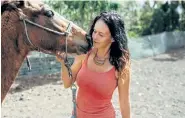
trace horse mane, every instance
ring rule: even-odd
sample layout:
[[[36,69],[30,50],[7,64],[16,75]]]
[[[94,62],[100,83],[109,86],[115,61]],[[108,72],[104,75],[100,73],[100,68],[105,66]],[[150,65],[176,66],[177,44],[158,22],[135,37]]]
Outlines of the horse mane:
[[[2,1],[1,6],[1,16],[5,11],[9,11],[16,10],[18,8],[20,8],[24,6],[25,1],[8,1],[4,0],[6,1]]]
[[[1,16],[5,11],[9,11],[16,10],[18,8],[20,8],[24,6],[24,1],[2,1],[1,6]]]
[[[19,8],[23,7],[24,5],[24,1],[16,2],[18,1],[2,1],[1,6],[1,14],[2,20],[1,18],[2,28],[3,29],[2,33],[5,33],[6,31],[6,35],[8,31],[10,33],[8,37],[12,37],[10,38],[14,37],[15,38],[14,43],[14,49],[18,54],[20,51],[19,46],[19,42],[17,38],[16,39],[17,35],[15,35],[14,30],[15,30],[13,26],[10,26],[12,25],[7,22],[12,22],[12,20],[10,16],[12,15],[10,14],[6,14],[5,17],[6,17],[5,19],[3,13],[6,11],[12,12],[10,11],[15,11]],[[3,52],[2,54],[4,54]],[[12,30],[14,31],[11,31]]]

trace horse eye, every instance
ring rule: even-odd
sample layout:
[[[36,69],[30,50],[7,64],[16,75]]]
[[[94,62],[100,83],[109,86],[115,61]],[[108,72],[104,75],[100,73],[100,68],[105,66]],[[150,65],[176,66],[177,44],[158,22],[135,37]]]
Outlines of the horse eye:
[[[54,15],[53,11],[49,10],[47,10],[44,14],[48,17],[53,17]]]

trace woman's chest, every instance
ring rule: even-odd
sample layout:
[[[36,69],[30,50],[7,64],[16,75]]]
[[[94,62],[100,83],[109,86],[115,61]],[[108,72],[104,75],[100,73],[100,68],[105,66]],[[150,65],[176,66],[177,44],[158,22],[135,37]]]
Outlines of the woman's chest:
[[[111,65],[108,59],[104,61],[106,62],[103,63],[103,65],[97,65],[94,61],[93,57],[91,56],[90,55],[86,63],[86,68],[91,71],[99,73],[104,73],[108,72],[112,69],[115,67]]]
[[[99,73],[93,72],[87,69],[83,68],[79,71],[79,72],[77,76],[77,83],[80,89],[87,90],[88,92],[97,96],[104,96],[108,95],[108,96],[112,94],[115,89],[117,85],[117,81],[115,77],[114,72],[113,70],[107,73]]]

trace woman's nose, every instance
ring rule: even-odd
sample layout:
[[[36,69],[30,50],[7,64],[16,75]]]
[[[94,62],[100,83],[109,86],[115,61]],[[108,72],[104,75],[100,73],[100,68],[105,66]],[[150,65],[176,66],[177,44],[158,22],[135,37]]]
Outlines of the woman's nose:
[[[96,40],[97,38],[97,33],[94,33],[93,36],[93,40]]]

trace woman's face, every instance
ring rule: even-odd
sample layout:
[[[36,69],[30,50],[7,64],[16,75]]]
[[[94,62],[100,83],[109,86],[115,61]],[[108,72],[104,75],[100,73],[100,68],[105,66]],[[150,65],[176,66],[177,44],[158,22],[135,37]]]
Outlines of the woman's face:
[[[103,20],[99,19],[95,24],[94,29],[92,36],[93,40],[93,47],[96,48],[106,48],[108,45],[110,48],[111,43],[112,43],[110,30],[109,29],[107,25],[105,24]]]

